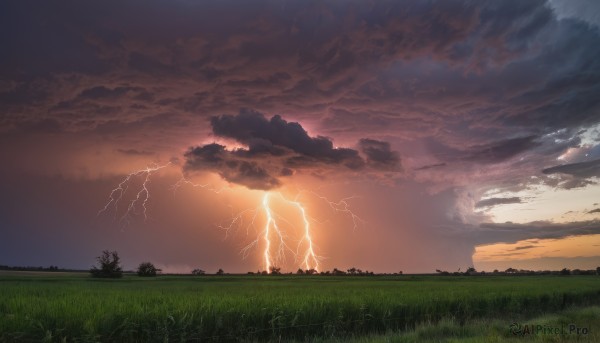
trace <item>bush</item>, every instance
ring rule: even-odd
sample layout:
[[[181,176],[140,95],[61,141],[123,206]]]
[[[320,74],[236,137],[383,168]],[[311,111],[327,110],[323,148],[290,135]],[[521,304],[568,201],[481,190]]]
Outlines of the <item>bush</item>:
[[[98,265],[91,268],[90,272],[93,277],[106,278],[122,278],[122,268],[120,265],[120,259],[117,252],[115,251],[104,250],[101,255],[96,258]]]
[[[142,262],[138,267],[137,272],[138,276],[147,277],[153,277],[157,275],[157,272],[160,272],[161,270],[156,268],[152,263],[148,262]]]

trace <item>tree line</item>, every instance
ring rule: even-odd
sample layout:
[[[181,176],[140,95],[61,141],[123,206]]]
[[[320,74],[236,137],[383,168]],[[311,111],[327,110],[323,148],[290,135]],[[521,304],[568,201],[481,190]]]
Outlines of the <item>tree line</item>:
[[[508,268],[503,271],[495,270],[492,272],[478,271],[473,267],[469,267],[464,272],[459,269],[455,272],[450,272],[438,269],[436,269],[437,275],[450,276],[504,275],[600,275],[600,266],[593,270],[570,269],[564,268],[562,270],[554,271],[548,270],[538,271],[522,269]],[[290,272],[286,273],[282,273],[280,267],[272,266],[269,271],[248,272],[247,275],[305,275],[309,276],[313,275],[332,276],[364,276],[387,275],[403,275],[402,271],[395,273],[376,274],[373,271],[363,270],[353,267],[344,271],[334,267],[331,271],[318,271],[314,269],[299,269],[294,273]],[[120,257],[116,251],[104,250],[96,259],[96,263],[89,271],[91,276],[99,278],[120,278],[124,275]],[[143,262],[138,265],[136,271],[137,275],[143,277],[152,277],[157,275],[163,271],[150,262]],[[0,265],[0,270],[25,271],[72,271],[65,269],[61,269],[57,266],[41,267],[13,267],[4,265]],[[209,275],[203,270],[198,268],[191,271],[191,274],[196,276]],[[219,269],[214,275],[225,275],[224,269]]]
[[[37,266],[38,267],[32,266],[16,266],[0,265],[0,270],[17,271],[48,271],[52,272],[57,271],[70,271],[68,270],[64,269],[57,267],[59,266],[50,265],[49,267]]]
[[[96,264],[89,271],[93,277],[104,278],[121,278],[123,275],[123,269],[121,265],[121,259],[116,251],[104,250],[96,259]],[[345,275],[354,276],[372,276],[376,275],[373,271],[363,270],[353,267],[345,271],[335,268],[331,271],[321,271],[319,272],[315,269],[298,269],[295,275],[312,275],[341,276]],[[149,277],[155,276],[162,271],[157,268],[150,262],[141,262],[136,271],[138,276]],[[271,266],[269,273],[266,271],[248,272],[249,275],[294,275],[290,272],[286,274],[282,273],[280,267]],[[207,275],[206,271],[198,268],[191,271],[191,274],[198,276]],[[219,269],[214,275],[225,275],[224,269]],[[401,270],[399,273],[387,274],[388,275],[402,275]]]
[[[600,267],[598,267],[594,270],[592,269],[588,270],[564,268],[560,270],[537,270],[517,269],[510,267],[503,271],[496,269],[492,272],[478,271],[473,267],[469,267],[463,272],[460,270],[453,272],[444,271],[436,268],[436,274],[444,276],[465,276],[488,275],[600,275]]]

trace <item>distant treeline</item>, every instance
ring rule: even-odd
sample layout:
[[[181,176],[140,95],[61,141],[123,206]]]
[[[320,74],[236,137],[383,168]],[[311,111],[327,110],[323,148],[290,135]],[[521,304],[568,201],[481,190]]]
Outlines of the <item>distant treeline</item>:
[[[588,270],[574,269],[572,270],[565,268],[561,270],[532,270],[509,268],[503,271],[495,270],[492,272],[478,271],[473,267],[469,267],[466,271],[462,272],[459,270],[455,272],[450,272],[437,269],[436,271],[438,275],[449,276],[465,276],[488,275],[600,275],[600,267],[598,267],[594,270]]]
[[[76,271],[74,270],[64,269],[57,266],[51,265],[49,267],[37,266],[14,266],[0,265],[0,270],[19,271],[41,271],[54,272],[61,271],[59,272],[72,271]]]

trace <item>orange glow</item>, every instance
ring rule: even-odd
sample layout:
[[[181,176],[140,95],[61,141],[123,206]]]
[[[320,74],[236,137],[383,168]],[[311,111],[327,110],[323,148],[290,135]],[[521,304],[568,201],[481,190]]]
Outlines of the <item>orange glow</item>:
[[[477,246],[473,258],[474,262],[501,261],[508,261],[529,259],[551,257],[590,257],[599,255],[600,239],[600,234],[595,235],[577,236],[573,236],[557,239],[536,239],[524,240],[509,244],[505,243]]]

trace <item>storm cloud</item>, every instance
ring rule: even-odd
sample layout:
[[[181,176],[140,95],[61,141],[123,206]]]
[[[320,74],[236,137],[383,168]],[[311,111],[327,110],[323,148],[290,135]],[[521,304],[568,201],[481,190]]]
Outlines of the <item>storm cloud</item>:
[[[482,223],[475,231],[473,237],[477,239],[480,243],[488,243],[496,241],[506,242],[510,243],[533,238],[548,239],[564,238],[570,236],[583,235],[600,234],[600,221],[596,220],[585,221],[562,223],[555,223],[547,221],[538,221],[527,223]]]
[[[346,171],[357,171],[365,169],[378,170],[395,170],[399,165],[399,158],[397,153],[391,150],[390,143],[371,139],[361,139],[359,145],[366,158],[362,157],[357,150],[349,148],[334,147],[332,140],[322,136],[311,137],[299,123],[286,121],[279,114],[267,119],[264,114],[251,110],[243,109],[236,115],[223,115],[211,117],[210,121],[213,134],[218,137],[233,139],[247,147],[228,149],[223,145],[214,143],[192,148],[185,154],[186,162],[184,168],[186,172],[208,170],[216,172],[227,181],[243,185],[251,189],[272,189],[281,185],[280,177],[293,176],[296,170],[306,169],[324,171],[333,170],[340,174]]]
[[[600,159],[595,160],[569,164],[560,165],[544,169],[541,171],[545,174],[554,174],[559,173],[566,174],[580,178],[600,177]]]

